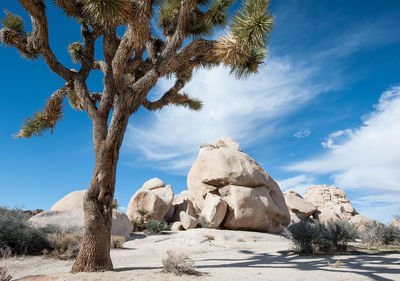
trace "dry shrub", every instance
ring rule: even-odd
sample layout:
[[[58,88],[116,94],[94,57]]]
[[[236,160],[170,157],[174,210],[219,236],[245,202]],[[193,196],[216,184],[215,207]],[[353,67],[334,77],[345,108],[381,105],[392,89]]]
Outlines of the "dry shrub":
[[[237,241],[238,242],[244,242],[246,241],[242,238],[238,238]],[[254,240],[254,242],[255,242],[255,241]]]
[[[193,260],[185,254],[178,254],[171,251],[167,252],[168,257],[162,260],[163,267],[163,271],[166,272],[173,273],[177,275],[184,275],[182,274],[191,275],[199,275],[199,272],[195,269]]]
[[[111,248],[114,249],[122,249],[125,242],[126,241],[124,237],[120,236],[112,235],[111,238]]]
[[[72,259],[76,258],[79,252],[80,244],[81,244],[82,236],[78,234],[68,233],[59,233],[55,234],[49,234],[48,238],[52,250],[50,252],[46,251],[43,253],[63,260]]]
[[[215,237],[212,235],[206,234],[202,236],[208,240],[215,240]]]

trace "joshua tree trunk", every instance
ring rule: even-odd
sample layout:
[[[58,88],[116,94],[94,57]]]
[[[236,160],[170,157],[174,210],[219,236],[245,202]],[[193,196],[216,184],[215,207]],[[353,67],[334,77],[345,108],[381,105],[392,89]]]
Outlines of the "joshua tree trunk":
[[[84,223],[85,231],[78,256],[72,268],[71,272],[87,272],[113,270],[113,266],[110,256],[110,242],[113,210],[112,205],[114,196],[116,173],[119,151],[126,128],[129,115],[116,112],[112,119],[109,132],[105,131],[103,122],[96,120],[93,121],[94,126],[93,133],[95,152],[95,166],[92,180],[84,199]]]

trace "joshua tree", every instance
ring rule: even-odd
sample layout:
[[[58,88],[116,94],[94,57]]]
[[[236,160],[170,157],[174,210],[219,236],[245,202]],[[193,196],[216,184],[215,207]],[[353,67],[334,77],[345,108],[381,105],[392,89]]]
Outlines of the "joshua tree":
[[[193,110],[200,110],[202,102],[180,91],[190,79],[194,69],[202,67],[213,67],[221,64],[231,69],[231,73],[240,78],[256,72],[266,55],[266,47],[274,22],[269,10],[270,0],[247,0],[234,15],[228,26],[229,30],[217,40],[208,40],[213,30],[227,26],[228,11],[234,0],[201,0],[142,0],[52,0],[55,4],[65,12],[66,16],[75,18],[81,27],[82,42],[73,42],[68,49],[74,63],[79,64],[79,70],[69,69],[60,63],[50,47],[45,0],[19,0],[20,5],[30,14],[32,29],[30,33],[25,32],[22,18],[7,11],[0,34],[3,44],[16,47],[23,56],[33,60],[42,56],[50,69],[65,80],[65,84],[51,95],[43,109],[26,119],[17,137],[26,138],[40,135],[47,130],[53,130],[58,120],[62,118],[63,102],[67,97],[73,109],[86,111],[93,123],[93,138],[95,157],[95,166],[93,176],[84,200],[85,231],[80,252],[72,268],[72,272],[113,270],[110,254],[110,234],[116,170],[120,147],[123,139],[129,117],[141,107],[154,111],[169,105],[185,106]],[[151,101],[147,98],[149,92],[161,77],[175,78],[175,84],[159,100]],[[86,81],[91,71],[101,71],[104,75],[104,87],[102,93],[91,92],[87,86]],[[103,58],[95,59],[95,41],[102,37]],[[157,17],[158,26],[152,26],[153,13]],[[117,27],[124,30],[123,36],[119,37],[117,33]]]

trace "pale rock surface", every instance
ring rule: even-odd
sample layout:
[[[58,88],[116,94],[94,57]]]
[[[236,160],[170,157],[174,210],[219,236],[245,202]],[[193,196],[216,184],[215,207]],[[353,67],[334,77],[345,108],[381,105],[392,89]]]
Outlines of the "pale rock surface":
[[[226,214],[227,210],[227,203],[219,196],[214,194],[208,193],[207,193],[204,204],[204,207],[202,211],[201,215],[207,222],[209,227],[212,228],[216,228],[220,225],[224,218]]]
[[[226,216],[222,225],[229,229],[236,229],[262,231],[277,233],[283,230],[290,223],[290,216],[281,191],[277,184],[266,172],[263,168],[254,161],[251,157],[240,150],[238,143],[229,138],[221,138],[217,140],[216,145],[206,144],[201,145],[197,159],[189,171],[187,182],[189,191],[193,198],[197,209],[203,210],[205,206],[205,199],[208,193],[214,194],[221,197],[228,205]]]
[[[400,220],[398,219],[393,219],[390,225],[395,227],[400,228]]]
[[[197,226],[197,220],[196,218],[191,216],[183,211],[181,211],[180,216],[180,221],[182,225],[182,227],[186,230],[194,228]]]
[[[289,190],[283,193],[283,194],[285,201],[290,213],[292,223],[294,223],[306,218],[307,218],[317,212],[317,207],[313,204],[303,199],[296,191],[292,190]]]
[[[171,231],[177,231],[184,230],[184,229],[181,222],[179,221],[174,222],[171,226]]]
[[[318,185],[307,188],[304,197],[305,200],[310,202],[318,208],[318,212],[317,216],[321,221],[325,221],[331,219],[339,219],[350,220],[357,213],[352,206],[344,191],[334,186],[321,185]]]
[[[66,195],[61,199],[54,204],[51,208],[50,211],[65,211],[83,208],[83,202],[86,191],[87,190],[78,190],[70,193]]]
[[[169,209],[171,205],[174,196],[171,185],[165,185],[160,179],[154,178],[144,183],[144,184],[135,194],[131,199],[128,205],[128,208],[126,213],[130,220],[136,220],[141,218],[137,211],[143,208],[148,211],[148,219],[163,220]]]
[[[365,226],[374,222],[374,220],[359,214],[358,214],[351,218],[350,223],[354,224],[357,230],[361,231],[361,232],[366,230],[366,228]]]
[[[84,230],[84,213],[82,208],[77,209],[64,211],[50,211],[44,212],[34,216],[27,221],[36,227],[40,227],[53,226],[58,228],[62,232],[66,232],[79,233],[83,234]],[[112,219],[112,235],[122,236],[126,239],[128,239],[133,229],[132,224],[126,214],[114,209]]]
[[[226,186],[219,189],[221,196],[228,203],[227,213],[223,223],[223,226],[228,229],[235,230],[249,230],[272,233],[278,233],[284,229],[290,222],[290,216],[285,204],[283,205],[276,204],[273,196],[275,196],[280,187],[274,182],[270,184],[275,183],[275,187],[269,189],[264,186],[256,187],[250,187],[231,185]]]
[[[176,195],[175,195],[170,208],[168,211],[166,217],[165,215],[165,220],[170,223],[175,222],[180,220],[180,212],[183,211],[193,217],[198,218],[197,212],[194,206],[193,202],[194,200],[190,194],[187,190],[185,190],[180,193]]]

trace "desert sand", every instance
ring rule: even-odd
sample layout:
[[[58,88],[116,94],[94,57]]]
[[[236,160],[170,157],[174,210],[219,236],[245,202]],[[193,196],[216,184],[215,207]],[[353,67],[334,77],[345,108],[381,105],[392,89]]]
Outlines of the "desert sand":
[[[400,254],[360,255],[325,256],[304,256],[290,255],[285,252],[291,246],[290,241],[283,237],[278,235],[250,232],[208,229],[204,228],[178,232],[166,232],[165,234],[148,236],[137,234],[124,244],[124,249],[111,250],[111,255],[115,270],[111,272],[69,274],[73,261],[63,261],[41,256],[33,257],[15,257],[2,262],[6,264],[16,280],[31,275],[41,275],[45,274],[61,280],[176,280],[311,280],[400,280]],[[166,257],[169,250],[189,255],[194,261],[200,276],[176,276],[171,273],[163,273],[161,260]],[[343,263],[337,268],[328,267],[328,262],[335,263],[339,259]]]

